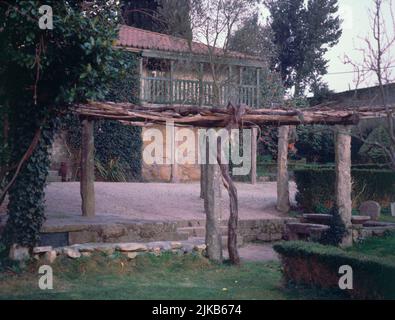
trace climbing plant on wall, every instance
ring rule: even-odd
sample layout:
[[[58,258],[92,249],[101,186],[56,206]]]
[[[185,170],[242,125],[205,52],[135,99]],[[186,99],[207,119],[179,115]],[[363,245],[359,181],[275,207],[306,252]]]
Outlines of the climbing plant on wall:
[[[15,244],[34,246],[39,238],[39,232],[44,220],[44,187],[48,169],[48,147],[51,143],[56,127],[57,118],[66,112],[69,106],[77,102],[83,102],[89,99],[100,100],[110,93],[108,82],[115,78],[123,65],[121,53],[112,47],[118,35],[119,14],[116,2],[101,0],[89,1],[62,1],[48,0],[44,3],[52,7],[54,28],[42,30],[39,25],[41,1],[16,1],[0,1],[0,94],[0,107],[8,119],[9,128],[6,133],[10,157],[2,167],[7,169],[4,180],[7,184],[13,182],[8,190],[9,199],[7,224],[2,235],[2,241],[8,245]],[[32,151],[24,157],[30,145]],[[111,62],[115,60],[120,61],[118,66]]]
[[[138,180],[141,178],[141,163],[142,147],[141,128],[122,124],[118,121],[108,120],[99,120],[95,122],[94,138],[95,150],[95,159],[96,179],[100,180],[120,182]],[[108,83],[108,93],[105,97],[105,100],[116,102],[122,102],[139,103],[139,77],[137,64],[138,58],[136,54],[125,52],[121,52],[122,59],[113,62],[113,65],[121,70],[118,74],[116,79]],[[78,156],[81,146],[81,125],[77,116],[69,115],[63,121],[63,128],[66,132],[66,142],[69,147],[70,151],[74,154],[73,158],[78,160]]]

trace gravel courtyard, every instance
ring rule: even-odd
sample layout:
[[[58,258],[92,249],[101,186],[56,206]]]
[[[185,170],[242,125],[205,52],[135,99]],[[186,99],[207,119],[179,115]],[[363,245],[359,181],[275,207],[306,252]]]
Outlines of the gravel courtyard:
[[[177,184],[163,183],[113,183],[95,182],[96,206],[96,217],[114,216],[125,219],[130,219],[156,221],[167,221],[201,219],[205,219],[203,201],[200,197],[200,183]],[[266,182],[254,185],[243,183],[237,183],[239,202],[239,219],[262,219],[283,217],[275,210],[276,196],[276,182]],[[46,214],[48,218],[70,218],[74,216],[81,216],[81,209],[80,186],[78,182],[70,182],[68,183],[50,183],[46,189]],[[223,219],[227,219],[229,212],[227,191],[223,189]],[[293,199],[295,191],[295,185],[291,184],[291,194]]]

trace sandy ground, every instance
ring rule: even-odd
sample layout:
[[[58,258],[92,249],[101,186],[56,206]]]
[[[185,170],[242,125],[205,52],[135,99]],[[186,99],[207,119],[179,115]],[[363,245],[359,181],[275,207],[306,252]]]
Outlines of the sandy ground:
[[[95,182],[96,212],[97,217],[112,216],[127,219],[165,221],[200,219],[205,219],[203,202],[200,198],[200,183],[179,184],[161,183],[111,183]],[[275,210],[276,196],[276,182],[266,182],[254,185],[242,183],[237,184],[239,200],[239,219],[262,219],[283,217]],[[79,183],[72,182],[68,183],[50,183],[46,189],[46,214],[48,218],[64,218],[74,216],[81,216],[81,203]],[[229,213],[227,192],[223,189],[223,219],[227,219]],[[291,184],[291,194],[293,199],[295,191],[295,185]]]

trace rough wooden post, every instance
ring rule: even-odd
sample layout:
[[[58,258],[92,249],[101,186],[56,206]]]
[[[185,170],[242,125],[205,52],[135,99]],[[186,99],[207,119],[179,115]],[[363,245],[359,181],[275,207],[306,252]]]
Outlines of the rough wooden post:
[[[221,202],[221,189],[222,177],[219,165],[217,164],[208,164],[206,165],[205,201],[206,223],[206,241],[208,258],[213,261],[222,262],[223,257],[222,252],[221,225],[221,215],[222,211]]]
[[[145,100],[144,93],[144,87],[143,72],[143,58],[141,57],[138,59],[139,63],[139,67],[140,85],[140,101],[144,101]]]
[[[257,172],[257,141],[258,129],[256,128],[252,128],[251,133],[251,184],[256,184]]]
[[[260,70],[258,67],[256,70],[256,101],[256,108],[260,109],[258,108],[262,107],[260,105],[260,74]]]
[[[204,86],[203,81],[204,71],[204,67],[203,63],[200,63],[199,66],[199,106],[203,106],[204,102]]]
[[[207,173],[207,164],[209,151],[208,142],[208,138],[206,137],[201,138],[205,140],[201,141],[200,142],[201,137],[199,137],[199,144],[201,161],[200,168],[200,198],[204,200],[205,207],[206,205],[206,200],[205,196],[207,179],[206,177]],[[205,141],[204,143],[202,142]]]
[[[289,126],[280,126],[278,130],[278,153],[277,184],[277,209],[281,212],[285,213],[289,212],[290,208],[289,193],[288,168],[288,148]]]
[[[81,158],[81,169],[80,190],[82,201],[82,215],[87,217],[91,217],[95,216],[95,210],[94,175],[94,120],[84,119],[82,121],[82,125]]]
[[[170,81],[169,96],[170,94],[169,101],[170,105],[173,105],[173,80],[174,66],[174,62],[172,59],[170,62]]]
[[[340,216],[348,232],[344,237],[341,244],[343,246],[348,246],[352,245],[351,217],[352,211],[352,205],[351,194],[352,190],[351,171],[351,126],[337,126],[335,141],[336,177],[336,188],[335,192],[336,196],[336,202]]]

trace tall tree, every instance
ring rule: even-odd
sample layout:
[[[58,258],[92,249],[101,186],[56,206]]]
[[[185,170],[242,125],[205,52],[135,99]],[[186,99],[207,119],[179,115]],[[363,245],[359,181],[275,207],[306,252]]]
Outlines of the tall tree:
[[[337,0],[270,0],[266,2],[271,14],[271,25],[274,36],[274,42],[277,46],[278,50],[278,55],[274,61],[276,67],[281,74],[284,84],[288,88],[295,88],[295,96],[303,95],[305,91],[312,83],[317,82],[319,78],[327,72],[327,61],[324,56],[328,49],[337,44],[342,32],[340,27],[341,21],[337,14],[338,12],[338,5]]]
[[[190,12],[191,2],[196,0],[124,0],[121,1],[122,15],[125,24],[135,27],[147,30],[190,39],[192,38],[192,33],[190,17]]]
[[[125,24],[134,27],[152,31],[161,31],[160,25],[158,20],[156,16],[158,12],[159,6],[158,0],[122,0],[121,3],[122,16]]]
[[[324,56],[328,49],[337,43],[341,35],[340,20],[337,15],[338,9],[337,0],[269,0],[265,1],[271,15],[271,25],[274,36],[274,42],[277,46],[278,54],[273,62],[276,69],[280,72],[284,86],[288,89],[294,89],[294,97],[301,97],[310,86],[320,82],[321,78],[327,71],[327,61]],[[277,208],[282,212],[286,212],[290,210],[287,164],[287,147],[289,139],[290,129],[280,126],[279,130],[277,190],[278,196]]]

